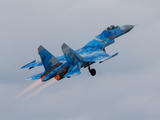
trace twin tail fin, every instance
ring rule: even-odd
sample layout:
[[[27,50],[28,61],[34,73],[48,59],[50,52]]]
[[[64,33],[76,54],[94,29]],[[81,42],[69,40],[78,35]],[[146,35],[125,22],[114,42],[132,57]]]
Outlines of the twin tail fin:
[[[42,61],[43,64],[46,71],[49,69],[59,61],[55,56],[54,56],[47,50],[42,46],[40,45],[38,49],[38,52]]]

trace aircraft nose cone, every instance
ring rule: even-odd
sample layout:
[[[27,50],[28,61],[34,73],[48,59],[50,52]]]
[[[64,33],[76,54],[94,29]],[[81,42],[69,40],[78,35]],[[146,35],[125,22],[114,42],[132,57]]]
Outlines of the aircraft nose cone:
[[[133,30],[134,25],[123,25],[123,29],[124,28],[126,32],[129,32],[132,28]]]

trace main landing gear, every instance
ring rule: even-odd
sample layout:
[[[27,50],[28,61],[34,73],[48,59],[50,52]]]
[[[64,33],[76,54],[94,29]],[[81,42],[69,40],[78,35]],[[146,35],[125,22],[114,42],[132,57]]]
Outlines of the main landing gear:
[[[91,75],[94,76],[96,75],[96,71],[93,67],[92,70],[89,65],[88,69]]]

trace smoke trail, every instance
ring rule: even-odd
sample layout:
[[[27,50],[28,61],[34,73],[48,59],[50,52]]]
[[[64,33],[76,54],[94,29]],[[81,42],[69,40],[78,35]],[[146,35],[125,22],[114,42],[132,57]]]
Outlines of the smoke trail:
[[[39,80],[35,82],[28,87],[24,90],[14,97],[14,99],[18,98],[19,97],[25,93],[29,91],[40,84],[41,83],[41,79],[39,79]]]
[[[43,86],[36,90],[36,91],[26,98],[27,99],[35,95],[50,85],[56,81],[58,80],[52,79],[51,80],[44,84]]]

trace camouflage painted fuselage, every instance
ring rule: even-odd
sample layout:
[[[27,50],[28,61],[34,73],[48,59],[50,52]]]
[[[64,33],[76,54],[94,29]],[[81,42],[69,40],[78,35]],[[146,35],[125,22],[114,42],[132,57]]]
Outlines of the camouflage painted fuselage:
[[[73,57],[72,59],[70,58],[70,60],[65,60],[69,58],[66,57],[67,54],[64,53],[64,55],[56,57],[59,61],[57,62],[63,63],[63,64],[54,69],[41,79],[43,80],[41,81],[45,81],[53,77],[57,72],[58,71],[62,69],[65,65],[70,64],[69,67],[68,71],[67,72],[64,76],[65,77],[69,77],[73,75],[77,75],[81,73],[80,70],[83,66],[84,68],[98,61],[102,62],[117,55],[118,53],[115,54],[111,56],[106,53],[105,51],[105,47],[115,42],[115,40],[114,39],[130,31],[134,26],[132,25],[124,25],[124,26],[105,29],[102,33],[97,36],[92,40],[88,42],[85,46],[79,49],[74,51],[66,45],[68,48],[68,50],[71,50],[73,54],[74,55],[69,57]],[[41,66],[44,64],[40,61],[37,62],[35,61],[32,62],[22,67],[23,68],[32,68],[37,66]],[[44,72],[27,78],[29,80],[35,80],[40,78],[45,72],[44,70]],[[83,58],[77,61],[77,59],[80,57],[77,57],[78,55],[82,57]],[[76,64],[71,65],[74,61]],[[69,62],[71,60],[73,61],[70,63]]]

